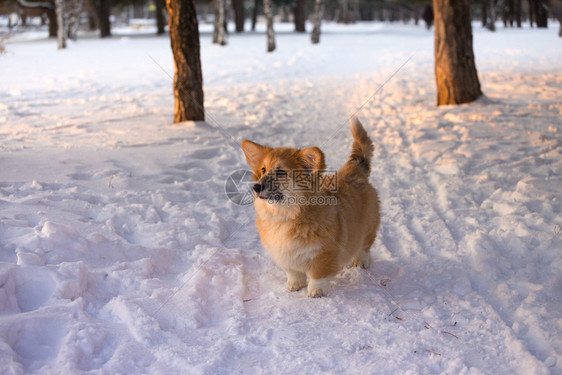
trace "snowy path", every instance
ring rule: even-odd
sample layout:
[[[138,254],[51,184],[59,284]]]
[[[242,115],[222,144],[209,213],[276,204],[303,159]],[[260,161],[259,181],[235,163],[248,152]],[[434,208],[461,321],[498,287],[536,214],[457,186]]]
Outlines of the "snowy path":
[[[400,96],[417,97],[420,92],[408,92],[397,83],[384,91],[400,93],[379,98],[381,105],[361,114],[367,118],[380,118],[372,133],[379,148],[372,177],[381,192],[384,210],[383,228],[373,256],[378,260],[370,271],[349,270],[344,273],[328,304],[308,300],[304,317],[301,303],[278,307],[284,301],[277,292],[270,298],[263,297],[251,298],[247,303],[252,305],[249,311],[261,313],[255,328],[265,327],[266,345],[276,348],[274,353],[288,358],[305,357],[285,369],[289,372],[304,368],[311,372],[329,370],[344,371],[347,365],[338,359],[350,355],[356,369],[368,371],[379,367],[381,371],[410,370],[421,373],[449,371],[456,374],[470,368],[485,368],[487,373],[548,372],[541,360],[553,363],[559,356],[559,349],[553,350],[551,343],[557,341],[557,333],[549,334],[549,324],[537,324],[550,320],[547,312],[537,319],[526,305],[539,298],[542,305],[559,299],[560,263],[554,265],[545,279],[531,281],[533,277],[544,277],[532,265],[545,262],[526,253],[525,249],[541,246],[541,256],[560,258],[556,251],[559,240],[548,225],[542,227],[544,239],[542,247],[526,227],[536,225],[545,213],[550,221],[556,219],[549,201],[557,202],[557,191],[552,191],[544,199],[545,211],[538,211],[530,197],[544,186],[532,186],[555,174],[549,165],[557,161],[560,145],[551,125],[530,134],[543,139],[522,158],[518,153],[529,140],[520,137],[506,138],[502,130],[480,128],[473,132],[474,122],[500,124],[514,117],[513,108],[484,99],[471,106],[420,111],[415,105],[401,114],[397,107]],[[520,187],[519,200],[528,201],[529,207],[521,207],[525,212],[526,220],[510,216],[513,205],[512,191],[502,197],[495,192],[497,183],[509,189]],[[496,155],[486,152],[483,158],[476,153],[493,149],[503,141],[514,153],[500,166]],[[544,112],[545,124],[559,124],[559,104]],[[272,284],[283,287],[283,273],[278,270],[276,278],[262,286],[253,287],[252,296]],[[527,327],[521,331],[511,311],[514,307]],[[273,265],[271,261],[261,259],[267,266],[257,278],[262,281]],[[541,161],[551,151],[556,158],[540,169]],[[428,364],[418,359],[433,355],[438,358]],[[342,340],[336,349],[331,338],[335,336]],[[317,316],[329,317],[323,325],[316,320]],[[482,199],[495,194],[499,197],[493,201]],[[503,294],[508,301],[500,301],[495,294]],[[341,154],[346,155],[348,145],[344,144]],[[554,303],[546,311],[557,311]],[[382,357],[388,367],[380,367]],[[528,78],[535,81],[549,76]],[[545,280],[552,284],[543,289]]]
[[[344,28],[334,25],[312,55],[305,35],[280,35],[278,53],[263,56],[264,41],[261,34],[232,38],[230,47],[219,49],[202,37],[208,123],[171,125],[171,83],[147,55],[171,69],[169,47],[164,38],[146,38],[79,41],[61,56],[50,42],[15,43],[0,60],[13,74],[5,78],[10,89],[0,92],[0,164],[0,374],[116,373],[263,374],[313,373],[434,374],[559,374],[562,362],[562,196],[562,73],[557,63],[562,56],[554,30],[500,30],[495,35],[476,29],[476,58],[486,98],[466,106],[436,108],[431,59],[432,37],[421,28],[375,24]],[[413,53],[412,60],[358,113],[376,143],[372,179],[380,194],[384,209],[381,231],[372,252],[374,263],[369,270],[345,269],[327,298],[307,299],[304,292],[287,293],[284,275],[263,250],[254,226],[253,206],[237,206],[225,198],[224,181],[233,171],[246,168],[242,152],[220,133],[219,125],[237,141],[246,138],[273,145],[323,146],[329,167],[339,168],[347,156],[351,141],[346,120]],[[45,64],[36,68],[33,60],[39,52]],[[20,79],[32,71],[36,79]]]

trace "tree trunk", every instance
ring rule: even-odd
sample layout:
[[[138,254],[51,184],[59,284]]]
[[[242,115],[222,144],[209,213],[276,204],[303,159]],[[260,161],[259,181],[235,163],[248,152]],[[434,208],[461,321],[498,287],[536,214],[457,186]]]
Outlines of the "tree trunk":
[[[97,0],[98,17],[98,21],[100,32],[100,37],[103,38],[111,36],[110,16],[111,6],[111,0]]]
[[[165,4],[165,0],[154,0],[156,9],[155,14],[157,26],[157,35],[161,35],[165,33],[165,17],[164,12]]]
[[[312,20],[313,25],[313,29],[311,33],[311,44],[318,44],[320,39],[321,27],[321,22],[323,17],[324,7],[323,0],[315,0],[314,14]]]
[[[272,0],[263,0],[264,6],[264,11],[266,19],[267,27],[267,52],[271,52],[275,50],[276,46],[275,41],[275,34],[273,26],[273,7]]]
[[[252,14],[252,25],[251,30],[254,31],[255,31],[257,20],[258,10],[259,4],[259,0],[254,0],[254,6]]]
[[[534,13],[533,0],[528,0],[529,14],[529,19],[531,29],[533,27]]]
[[[350,19],[349,4],[349,0],[339,0],[339,9],[340,11],[339,16],[337,22],[347,24],[351,22]]]
[[[200,44],[197,15],[195,5],[195,0],[165,0],[169,16],[169,30],[174,61],[175,69],[174,85],[175,107],[174,122],[190,121],[204,121],[204,102],[200,53]]]
[[[94,0],[87,0],[88,25],[88,29],[91,31],[98,29],[97,11],[96,4],[94,4]]]
[[[55,10],[54,3],[52,8],[47,10],[47,14],[49,21],[48,30],[49,28],[49,37],[52,38],[57,37],[57,32],[58,28],[57,21],[57,16]]]
[[[67,34],[69,39],[73,40],[77,40],[77,35],[80,24],[80,18],[84,4],[84,0],[67,0],[67,2],[70,1],[70,7],[68,23],[68,29]]]
[[[237,34],[238,33],[244,32],[245,14],[244,4],[243,0],[232,0],[232,6],[234,11],[235,25]]]
[[[284,23],[288,23],[290,20],[290,6],[284,2],[281,5],[280,3],[280,8],[281,22]]]
[[[482,0],[481,5],[481,11],[482,23],[482,27],[486,27],[487,26],[488,18],[487,14],[488,4],[488,0]]]
[[[472,41],[471,15],[470,0],[433,0],[435,20],[435,69],[437,88],[437,104],[442,105],[467,103],[475,100],[482,95],[475,65]]]
[[[305,0],[296,0],[294,11],[294,15],[295,31],[298,32],[304,32],[306,31],[305,26]]]
[[[360,7],[359,0],[352,0],[351,3],[352,7],[351,16],[351,22],[354,23],[358,20],[359,16],[359,9]]]
[[[65,0],[55,0],[55,9],[57,20],[57,37],[58,49],[65,49],[66,47],[65,23],[64,21],[65,5]]]
[[[225,22],[225,10],[226,0],[214,0],[215,4],[214,15],[214,24],[213,39],[213,43],[223,46],[227,44],[224,24]]]
[[[517,27],[520,28],[522,27],[522,0],[514,0],[514,16]]]
[[[496,15],[495,0],[487,0],[489,9],[489,20],[486,25],[487,29],[491,31],[495,31],[496,29],[495,27]]]
[[[514,6],[515,1],[513,0],[507,0],[508,14],[508,18],[509,26],[512,27],[513,27],[514,21],[514,12],[515,4]]]
[[[535,17],[535,21],[538,28],[546,28],[548,25],[548,11],[545,4],[543,0],[532,0],[534,11]]]

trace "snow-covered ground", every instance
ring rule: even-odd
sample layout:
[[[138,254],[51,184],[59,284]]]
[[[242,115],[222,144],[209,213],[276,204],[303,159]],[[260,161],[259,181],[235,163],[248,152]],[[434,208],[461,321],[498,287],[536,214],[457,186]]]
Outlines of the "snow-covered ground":
[[[473,104],[436,108],[433,69],[433,35],[422,27],[374,23],[349,26],[325,25],[320,45],[311,46],[308,35],[279,32],[276,52],[267,55],[263,33],[232,34],[227,47],[212,46],[209,32],[201,34],[207,122],[172,125],[172,58],[167,37],[119,35],[107,40],[83,39],[58,52],[54,40],[11,42],[0,59],[2,87],[0,91],[0,374],[123,373],[233,374],[361,373],[378,374],[561,374],[562,366],[562,50],[556,24],[547,30],[523,29],[484,31],[475,23],[475,55],[485,97]],[[308,299],[305,291],[290,293],[285,288],[285,275],[263,251],[255,226],[253,206],[237,206],[224,195],[225,181],[232,172],[247,167],[237,142],[245,138],[276,146],[322,146],[330,167],[339,168],[347,157],[351,141],[346,118],[364,103],[358,114],[377,146],[371,180],[379,191],[383,205],[382,228],[372,251],[374,263],[370,270],[346,269],[338,277],[328,298]],[[378,87],[409,59],[383,89]]]

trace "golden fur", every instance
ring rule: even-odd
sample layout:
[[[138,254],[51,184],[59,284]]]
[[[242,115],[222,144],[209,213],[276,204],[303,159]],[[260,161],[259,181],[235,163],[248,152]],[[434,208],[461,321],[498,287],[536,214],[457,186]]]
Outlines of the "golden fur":
[[[358,120],[354,118],[351,122],[351,129],[354,139],[351,154],[346,164],[334,175],[324,175],[325,164],[323,151],[315,147],[303,149],[287,148],[273,148],[245,140],[241,144],[247,160],[254,173],[256,197],[255,203],[257,228],[264,246],[274,260],[287,273],[288,287],[292,292],[306,287],[308,275],[308,297],[320,297],[326,295],[331,277],[347,264],[368,268],[370,264],[370,247],[374,243],[380,223],[380,205],[376,189],[369,183],[370,163],[374,147],[371,140]]]

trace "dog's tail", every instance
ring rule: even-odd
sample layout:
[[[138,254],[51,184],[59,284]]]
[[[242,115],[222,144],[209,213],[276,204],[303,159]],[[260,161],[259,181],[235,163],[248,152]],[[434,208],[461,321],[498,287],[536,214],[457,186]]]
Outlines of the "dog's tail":
[[[374,149],[373,143],[357,117],[353,117],[350,121],[351,130],[354,140],[352,145],[351,154],[348,160],[340,172],[351,175],[358,175],[365,178],[369,176],[371,168],[371,160],[373,155]]]

